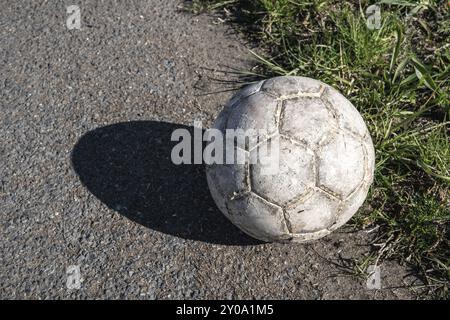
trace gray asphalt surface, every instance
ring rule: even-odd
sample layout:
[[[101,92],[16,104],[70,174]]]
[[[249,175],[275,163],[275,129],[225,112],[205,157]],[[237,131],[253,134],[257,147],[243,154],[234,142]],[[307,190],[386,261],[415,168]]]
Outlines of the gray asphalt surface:
[[[210,78],[232,78],[216,71],[227,66],[244,69],[250,65],[248,44],[229,27],[206,15],[195,16],[178,11],[178,1],[79,1],[82,22],[80,30],[68,30],[66,25],[68,1],[0,1],[0,86],[1,90],[0,137],[0,256],[0,298],[140,298],[144,299],[213,298],[310,298],[411,298],[411,292],[403,288],[408,270],[392,262],[381,265],[382,290],[367,290],[365,280],[347,276],[331,262],[343,262],[361,257],[368,252],[369,235],[365,232],[349,233],[344,229],[309,245],[262,244],[244,235],[221,215],[209,195],[203,165],[175,166],[170,161],[170,133],[177,128],[191,128],[194,120],[201,120],[205,126],[210,126],[231,93],[204,94],[223,89]],[[67,285],[69,266],[79,266],[82,280],[79,288]]]

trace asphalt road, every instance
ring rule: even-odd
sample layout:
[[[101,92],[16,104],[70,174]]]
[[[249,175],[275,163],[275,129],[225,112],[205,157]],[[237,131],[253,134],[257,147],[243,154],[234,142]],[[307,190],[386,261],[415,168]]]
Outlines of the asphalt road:
[[[221,215],[208,193],[203,165],[175,166],[170,161],[170,133],[177,128],[191,128],[194,120],[200,120],[208,128],[231,93],[211,93],[223,89],[213,78],[233,79],[217,71],[226,67],[245,68],[250,65],[248,44],[228,26],[219,23],[216,18],[204,15],[196,16],[178,11],[178,1],[79,1],[81,29],[68,29],[66,7],[73,1],[2,1],[0,5],[0,205],[0,298],[141,298],[145,299],[210,298],[311,298],[411,298],[411,292],[403,288],[408,270],[391,261],[381,265],[382,290],[368,290],[365,281],[348,275],[333,263],[347,263],[368,253],[369,236],[365,231],[349,233],[344,229],[312,244],[302,245],[263,244],[244,235]]]

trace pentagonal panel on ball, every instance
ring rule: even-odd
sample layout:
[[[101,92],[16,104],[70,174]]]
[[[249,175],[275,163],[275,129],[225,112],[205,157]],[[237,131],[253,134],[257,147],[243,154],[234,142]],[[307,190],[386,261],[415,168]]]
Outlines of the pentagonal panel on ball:
[[[314,185],[314,155],[312,151],[300,144],[295,144],[284,138],[277,136],[261,144],[250,152],[250,179],[252,191],[264,198],[279,205],[283,205],[295,198],[299,197],[307,192],[309,188]]]
[[[275,77],[267,80],[262,84],[261,90],[278,97],[284,97],[288,96],[297,95],[319,94],[320,91],[323,85],[320,81],[313,79],[305,77],[291,76],[284,76],[280,77]]]
[[[301,98],[290,99],[283,102],[283,106],[280,124],[280,133],[285,134],[293,138],[304,142],[308,145],[313,146],[326,139],[336,131],[337,125],[337,120],[320,99],[314,98],[303,97]]]
[[[286,210],[286,218],[289,222],[291,226],[291,231],[294,233],[307,233],[319,231],[327,228],[333,224],[337,217],[339,206],[339,200],[338,200],[318,190],[312,192],[310,196],[305,199],[291,205]]]
[[[366,198],[369,187],[369,183],[361,185],[349,198],[347,198],[343,203],[342,208],[336,220],[334,225],[329,230],[334,230],[340,227],[350,220],[351,218],[358,210],[364,202]]]
[[[340,93],[336,90],[331,87],[327,86],[321,98],[331,106],[335,111],[338,118],[338,122],[340,127],[348,130],[352,132],[361,137],[363,137],[368,131],[365,123],[363,119],[358,111],[349,100],[348,100]]]
[[[289,232],[287,228],[282,210],[280,207],[267,201],[252,193],[228,202],[228,210],[230,213],[230,220],[241,229],[250,235],[260,240],[269,241],[276,239],[282,240],[289,237]]]
[[[212,165],[208,165],[206,169],[209,187],[214,189],[217,194],[213,194],[214,199],[220,202],[226,202],[234,196],[250,190],[250,187],[247,182],[248,180],[248,164],[214,164]]]
[[[363,147],[359,139],[345,132],[339,132],[334,138],[318,150],[318,186],[333,193],[340,198],[345,198],[360,185],[364,178],[365,168],[366,167]]]
[[[250,146],[254,146],[257,140],[263,140],[268,137],[268,136],[277,132],[277,112],[278,101],[275,99],[261,92],[258,92],[240,101],[234,105],[228,117],[227,125],[227,129],[233,129],[227,131],[227,139],[229,139],[229,135],[232,134],[237,135],[236,144],[237,146],[247,150],[249,149],[249,140],[250,142]]]

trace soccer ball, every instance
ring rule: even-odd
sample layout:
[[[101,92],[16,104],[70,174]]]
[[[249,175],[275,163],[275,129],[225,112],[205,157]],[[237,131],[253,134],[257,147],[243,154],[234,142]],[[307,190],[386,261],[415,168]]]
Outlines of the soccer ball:
[[[206,166],[207,181],[213,198],[221,212],[234,224],[250,236],[264,241],[295,242],[306,242],[324,237],[347,222],[364,202],[373,179],[375,155],[372,140],[363,119],[353,105],[335,89],[317,80],[305,77],[283,76],[269,79],[246,87],[240,91],[229,101],[216,120],[213,127],[225,135],[231,129],[265,129],[266,136],[258,136],[256,144],[243,143],[234,145],[234,150],[239,150],[248,160],[263,147],[276,144],[278,151],[276,172],[264,172],[265,164],[254,161],[240,163],[210,164]]]

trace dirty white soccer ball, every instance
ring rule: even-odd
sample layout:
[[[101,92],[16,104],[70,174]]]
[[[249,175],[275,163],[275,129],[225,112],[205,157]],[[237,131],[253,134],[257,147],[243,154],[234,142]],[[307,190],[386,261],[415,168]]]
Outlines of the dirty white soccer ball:
[[[218,207],[230,221],[250,236],[265,241],[286,241],[305,242],[321,238],[346,223],[364,202],[374,174],[374,150],[370,135],[360,114],[346,98],[333,88],[319,81],[304,77],[283,76],[270,79],[245,87],[232,98],[215,121],[214,128],[221,130],[225,135],[225,129],[265,129],[268,134],[253,145],[236,145],[249,158],[263,146],[276,140],[279,146],[278,170],[273,174],[263,172],[263,165],[258,163],[232,164],[214,164],[206,166],[207,178],[212,196]]]

